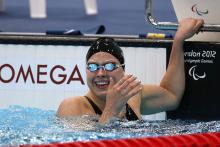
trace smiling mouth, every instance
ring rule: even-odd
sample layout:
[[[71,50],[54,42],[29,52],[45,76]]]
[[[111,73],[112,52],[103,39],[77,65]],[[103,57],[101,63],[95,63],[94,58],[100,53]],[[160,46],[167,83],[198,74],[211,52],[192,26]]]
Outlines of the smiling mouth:
[[[95,83],[97,88],[98,87],[100,89],[104,89],[108,88],[109,84],[109,81],[96,81]]]

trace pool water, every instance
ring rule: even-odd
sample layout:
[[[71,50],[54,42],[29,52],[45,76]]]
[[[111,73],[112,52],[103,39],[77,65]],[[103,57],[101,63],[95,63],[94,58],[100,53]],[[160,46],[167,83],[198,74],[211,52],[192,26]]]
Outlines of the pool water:
[[[220,121],[211,121],[207,122],[189,121],[174,120],[158,121],[151,121],[147,120],[135,121],[121,121],[117,120],[113,121],[108,125],[102,126],[98,123],[98,116],[88,116],[76,117],[61,119],[56,117],[56,112],[49,110],[42,110],[37,108],[33,108],[17,106],[11,106],[6,109],[0,109],[0,146],[14,146],[28,144],[44,144],[57,142],[62,143],[66,142],[98,140],[107,139],[130,138],[138,137],[159,136],[175,135],[186,134],[198,133],[213,132],[220,132]]]

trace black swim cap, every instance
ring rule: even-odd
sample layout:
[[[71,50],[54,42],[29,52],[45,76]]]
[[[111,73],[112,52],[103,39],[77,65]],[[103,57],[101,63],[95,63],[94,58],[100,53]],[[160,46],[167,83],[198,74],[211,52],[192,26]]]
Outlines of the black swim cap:
[[[114,40],[113,38],[107,37],[103,37],[98,39],[91,45],[91,46],[88,51],[86,57],[86,62],[88,61],[90,57],[96,53],[101,52],[105,52],[109,53],[118,59],[121,64],[124,64],[124,57],[123,52],[122,50]],[[124,66],[123,67],[124,69]]]

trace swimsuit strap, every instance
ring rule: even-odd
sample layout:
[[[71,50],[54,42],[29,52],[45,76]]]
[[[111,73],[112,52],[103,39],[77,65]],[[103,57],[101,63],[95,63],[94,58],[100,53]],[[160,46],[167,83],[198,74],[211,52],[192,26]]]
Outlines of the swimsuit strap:
[[[89,97],[85,96],[84,97],[86,98],[93,108],[96,114],[101,115],[102,113],[102,111],[100,109]]]
[[[135,120],[138,120],[139,119],[136,114],[128,104],[126,102],[126,116],[127,120],[133,120],[131,121]]]

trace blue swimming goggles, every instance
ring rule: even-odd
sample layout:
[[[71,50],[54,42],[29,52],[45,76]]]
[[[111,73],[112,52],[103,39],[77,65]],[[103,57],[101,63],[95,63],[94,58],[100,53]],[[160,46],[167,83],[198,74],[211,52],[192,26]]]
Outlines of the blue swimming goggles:
[[[87,68],[90,72],[94,72],[102,68],[103,69],[106,71],[112,71],[120,67],[122,67],[126,64],[121,64],[111,63],[107,63],[103,65],[99,65],[95,63],[89,63],[87,64]]]

